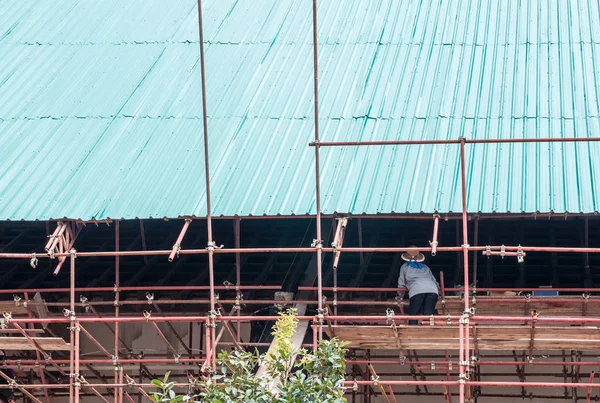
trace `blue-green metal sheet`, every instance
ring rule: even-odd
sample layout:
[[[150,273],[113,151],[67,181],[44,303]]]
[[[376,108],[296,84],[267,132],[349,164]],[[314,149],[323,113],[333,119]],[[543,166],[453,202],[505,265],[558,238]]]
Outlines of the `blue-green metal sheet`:
[[[0,0],[0,220],[88,219],[205,216],[204,179],[198,33],[196,0]],[[593,0],[552,1],[542,0],[340,0],[319,2],[320,124],[323,141],[347,140],[570,137],[600,137],[600,6]],[[314,137],[312,70],[312,2],[304,0],[204,0],[211,189],[214,215],[315,215],[314,150],[307,145]],[[359,214],[457,212],[461,210],[459,151],[457,145],[322,148],[322,211]],[[599,143],[467,145],[468,211],[486,213],[525,212],[588,213],[598,212],[600,149]]]

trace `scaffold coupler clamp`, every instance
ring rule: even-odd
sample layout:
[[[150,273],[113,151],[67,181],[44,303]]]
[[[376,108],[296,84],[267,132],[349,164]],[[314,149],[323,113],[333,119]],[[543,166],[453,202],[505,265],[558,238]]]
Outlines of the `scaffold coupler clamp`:
[[[435,361],[431,361],[431,370],[435,370],[436,368],[436,366]]]
[[[73,385],[76,387],[81,387],[80,376],[80,374],[78,373],[73,373],[69,375],[73,378]]]
[[[321,249],[322,247],[322,245],[323,241],[318,239],[313,239],[312,244],[311,242],[311,246],[312,248]]]
[[[393,318],[395,314],[395,313],[392,309],[388,308],[386,311],[386,323],[389,324],[392,322],[393,322]]]
[[[587,303],[590,297],[590,294],[586,292],[585,291],[582,295],[583,299],[584,299],[584,303]]]
[[[452,361],[449,361],[448,364],[448,370],[451,371],[452,371]]]
[[[78,375],[78,378],[77,378],[81,386],[82,385],[87,385],[88,383],[88,382],[84,377],[83,375]]]
[[[373,385],[377,387],[379,384],[379,376],[371,376],[371,379],[373,383]]]
[[[324,310],[323,308],[317,310],[317,314],[316,316],[317,322],[320,326],[321,325],[324,323],[324,318],[326,314],[327,316],[327,311],[326,307]]]
[[[485,256],[489,259],[492,255],[491,246],[489,245],[487,245],[485,251]]]
[[[237,291],[235,299],[235,303],[233,307],[233,309],[237,311],[241,311],[241,301],[243,301],[243,294]]]
[[[337,252],[337,243],[335,242],[333,242],[331,243],[332,251],[335,255]]]
[[[154,294],[147,292],[145,296],[146,296],[147,301],[148,305],[152,305],[154,300]]]
[[[232,283],[228,281],[224,281],[223,283],[223,287],[224,286],[226,291],[230,290],[230,287],[234,285]]]
[[[436,249],[439,243],[437,240],[435,241],[429,241],[429,243],[432,249],[431,254],[432,256],[436,256],[437,252]]]
[[[143,315],[146,320],[146,322],[150,322],[149,321],[151,317],[152,313],[153,312],[149,311],[144,310],[143,313]]]
[[[3,312],[3,318],[0,319],[0,327],[1,329],[5,329],[8,327],[8,323],[12,320],[12,314],[9,312]]]
[[[90,306],[89,301],[85,296],[81,295],[80,296],[80,300],[81,304],[84,309],[86,313],[90,311]]]
[[[209,320],[207,326],[211,328],[216,328],[216,319],[218,315],[218,312],[215,310],[211,310],[210,312],[209,310],[208,316]]]
[[[519,245],[518,248],[517,253],[517,257],[518,263],[523,263],[525,255],[523,249],[521,245]]]
[[[118,369],[118,367],[119,357],[115,355],[112,355],[111,358],[114,368],[115,366],[115,371],[119,370]]]
[[[181,358],[181,354],[177,354],[179,355],[174,355],[174,362],[175,364],[179,364],[180,358]]]
[[[207,247],[206,249],[210,252],[213,252],[218,249],[223,249],[224,247],[224,245],[217,246],[215,241],[211,241],[213,242],[208,242]]]
[[[506,247],[505,245],[501,245],[500,255],[503,260],[506,255]]]
[[[452,324],[452,317],[449,313],[447,316],[447,320],[446,322],[447,326],[451,326]]]
[[[18,307],[22,305],[25,306],[27,305],[25,304],[23,304],[22,299],[21,297],[15,294],[14,296],[13,294],[13,298],[15,305],[16,306]]]
[[[32,256],[30,260],[30,265],[33,269],[37,268],[38,263],[39,261],[37,257],[35,252],[31,254],[33,255]]]
[[[430,327],[431,326],[435,326],[435,320],[434,315],[430,315],[429,320]]]
[[[357,390],[358,392],[358,383],[356,379],[357,378],[354,378],[353,383],[352,390],[356,392]]]
[[[124,374],[125,379],[128,385],[132,386],[136,384],[134,380],[129,375],[125,374]]]

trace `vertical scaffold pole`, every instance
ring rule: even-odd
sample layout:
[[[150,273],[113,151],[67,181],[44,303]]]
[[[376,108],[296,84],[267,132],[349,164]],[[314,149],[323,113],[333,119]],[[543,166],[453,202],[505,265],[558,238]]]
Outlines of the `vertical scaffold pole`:
[[[468,222],[467,207],[467,191],[466,174],[465,143],[465,138],[461,136],[460,143],[460,166],[462,194],[462,222],[463,242],[462,246],[463,250],[464,288],[465,295],[464,300],[464,311],[461,324],[464,328],[462,333],[464,338],[463,343],[463,360],[461,364],[463,371],[461,371],[460,388],[460,403],[464,403],[466,382],[469,377],[470,363],[470,319],[469,297],[470,299],[469,263]]]
[[[215,341],[216,336],[215,333],[217,313],[215,307],[214,263],[214,256],[215,244],[213,240],[210,186],[209,155],[208,123],[207,116],[206,76],[205,69],[204,35],[203,28],[202,0],[198,0],[198,17],[199,29],[200,57],[202,100],[203,124],[204,156],[205,174],[207,216],[207,244],[209,269],[210,303],[209,321],[210,331],[210,346],[212,366],[214,370],[216,354]]]
[[[318,35],[317,10],[317,0],[313,0],[312,8],[313,22],[313,76],[314,94],[315,154],[315,168],[316,190],[316,238],[313,244],[316,249],[317,257],[317,275],[318,289],[317,293],[318,303],[318,335],[320,341],[322,339],[323,309],[323,300],[322,296],[323,292],[322,271],[322,244],[321,213],[320,176],[319,117],[319,96],[318,63],[318,45],[317,41]]]

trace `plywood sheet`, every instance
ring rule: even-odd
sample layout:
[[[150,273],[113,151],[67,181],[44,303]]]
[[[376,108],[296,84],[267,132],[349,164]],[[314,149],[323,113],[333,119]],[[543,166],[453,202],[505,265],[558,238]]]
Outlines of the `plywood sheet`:
[[[36,348],[29,340],[24,337],[0,337],[0,350],[4,350],[17,351],[21,350],[26,351],[34,351]],[[33,337],[32,339],[40,345],[40,347],[47,351],[68,351],[70,348],[70,344],[66,343],[62,338],[46,337]]]

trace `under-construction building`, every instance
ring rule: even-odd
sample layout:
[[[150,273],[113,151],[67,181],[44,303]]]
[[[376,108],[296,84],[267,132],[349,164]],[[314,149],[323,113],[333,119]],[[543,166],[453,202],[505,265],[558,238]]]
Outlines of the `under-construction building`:
[[[153,387],[150,382],[170,370],[182,391],[214,364],[219,350],[270,347],[270,327],[280,308],[294,305],[298,311],[297,344],[311,348],[323,336],[348,340],[346,395],[349,402],[436,402],[599,401],[600,388],[594,372],[600,368],[600,270],[600,180],[600,5],[594,0],[118,0],[1,0],[0,5],[0,339],[0,389],[17,402],[147,402]],[[413,243],[423,251],[442,289],[435,316],[415,317],[421,326],[408,326],[403,304],[395,300],[401,255]]]

